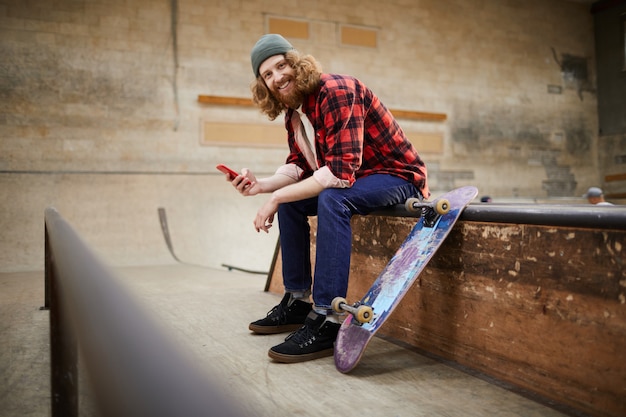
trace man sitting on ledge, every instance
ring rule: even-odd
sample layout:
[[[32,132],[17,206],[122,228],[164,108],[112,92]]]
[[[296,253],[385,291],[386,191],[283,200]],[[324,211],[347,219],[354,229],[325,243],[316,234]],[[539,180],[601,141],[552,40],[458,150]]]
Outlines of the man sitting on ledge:
[[[256,230],[268,232],[278,212],[283,267],[283,282],[286,293],[282,301],[263,318],[250,324],[249,329],[256,333],[267,334],[296,330],[284,342],[270,349],[269,356],[278,362],[299,362],[332,355],[340,319],[332,312],[331,303],[336,296],[346,297],[352,242],[351,217],[356,214],[363,215],[385,207],[396,205],[418,195],[429,197],[426,166],[392,115],[375,94],[359,80],[350,76],[322,73],[318,62],[312,56],[299,54],[286,39],[276,33],[262,36],[252,50],[251,59],[255,80],[252,85],[253,100],[271,120],[284,113],[289,153],[285,163],[271,177],[258,179],[246,168],[231,183],[244,197],[271,192],[270,197],[257,213],[254,223]],[[310,257],[310,232],[308,216],[318,216],[315,277],[312,281]],[[310,305],[311,289],[314,305]]]

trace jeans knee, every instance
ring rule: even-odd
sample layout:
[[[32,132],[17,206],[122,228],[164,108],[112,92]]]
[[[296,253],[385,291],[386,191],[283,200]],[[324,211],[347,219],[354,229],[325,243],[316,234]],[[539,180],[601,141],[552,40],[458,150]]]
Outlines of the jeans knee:
[[[342,189],[329,188],[331,189],[326,189],[321,192],[318,198],[318,211],[320,212],[342,214],[351,214],[350,210],[346,202],[346,200],[339,191]]]

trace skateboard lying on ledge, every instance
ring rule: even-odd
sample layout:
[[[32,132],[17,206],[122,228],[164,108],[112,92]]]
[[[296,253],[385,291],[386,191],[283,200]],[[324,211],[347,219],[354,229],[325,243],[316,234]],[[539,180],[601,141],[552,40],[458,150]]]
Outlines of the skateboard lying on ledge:
[[[421,212],[418,222],[363,298],[354,304],[348,304],[344,298],[338,297],[333,300],[332,306],[335,312],[349,312],[339,331],[335,344],[334,358],[336,367],[342,373],[350,372],[359,362],[371,339],[400,302],[408,290],[446,238],[467,205],[477,196],[478,190],[471,186],[465,186],[444,194],[432,202],[422,201],[416,198],[407,200],[405,207],[410,212]]]

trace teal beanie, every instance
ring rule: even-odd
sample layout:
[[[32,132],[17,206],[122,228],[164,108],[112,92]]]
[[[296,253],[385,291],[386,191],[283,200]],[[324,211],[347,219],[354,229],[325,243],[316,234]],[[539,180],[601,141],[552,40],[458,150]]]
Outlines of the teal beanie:
[[[269,57],[280,54],[284,54],[289,51],[294,49],[293,47],[285,38],[278,34],[266,34],[260,38],[252,49],[251,54],[251,59],[252,67],[255,77],[259,77],[259,67]]]

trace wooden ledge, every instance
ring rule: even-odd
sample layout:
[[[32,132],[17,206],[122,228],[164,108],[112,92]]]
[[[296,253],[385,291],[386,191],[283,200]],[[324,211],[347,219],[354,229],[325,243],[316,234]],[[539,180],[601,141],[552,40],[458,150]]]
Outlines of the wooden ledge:
[[[605,175],[605,182],[625,181],[626,181],[626,173],[620,173],[618,174]]]
[[[235,97],[230,97],[207,95],[198,95],[198,102],[203,104],[218,105],[225,105],[245,107],[253,107],[254,105],[251,99]],[[423,112],[394,109],[390,109],[391,113],[396,117],[400,119],[407,119],[423,121],[442,122],[447,119],[447,115],[442,113]]]
[[[226,105],[248,107],[252,107],[253,103],[251,99],[232,97],[227,97],[207,95],[198,95],[198,102],[203,104]]]
[[[624,387],[626,339],[626,317],[624,283],[624,250],[626,234],[616,217],[622,216],[621,224],[625,224],[626,210],[608,207],[528,205],[497,205],[493,204],[470,205],[450,234],[380,331],[380,335],[474,370],[555,403],[571,408],[572,415],[624,416]],[[409,217],[370,215],[352,217],[353,232],[349,287],[346,298],[350,301],[361,299],[415,225],[416,219]],[[266,289],[282,296],[282,256],[277,249]],[[315,232],[317,217],[310,219],[312,253],[316,248]],[[560,221],[559,209],[573,226],[544,225]],[[362,366],[376,362],[376,357],[365,351]],[[606,222],[610,217],[617,223],[611,225]],[[586,227],[598,223],[598,228]]]

